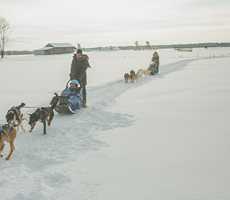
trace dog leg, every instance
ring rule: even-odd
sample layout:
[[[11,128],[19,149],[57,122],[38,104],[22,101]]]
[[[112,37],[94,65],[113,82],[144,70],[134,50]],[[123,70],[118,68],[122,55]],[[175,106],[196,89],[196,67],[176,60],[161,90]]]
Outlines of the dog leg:
[[[30,132],[29,130],[30,134],[33,130],[36,124],[36,122],[32,124],[31,127]]]
[[[23,132],[24,134],[25,132],[25,130],[21,122],[20,125],[20,126]]]
[[[14,143],[13,142],[15,141],[11,141],[10,144],[10,151],[7,157],[6,156],[6,160],[9,160],[12,154],[15,149]]]
[[[43,133],[45,136],[46,132],[46,120],[44,120],[43,123]]]
[[[53,110],[51,110],[49,115],[48,122],[48,126],[50,126],[54,116],[54,114]]]
[[[24,128],[22,124],[20,126],[24,134],[26,131]]]
[[[15,128],[9,133],[8,139],[9,145],[10,143],[10,151],[7,157],[6,156],[6,160],[9,160],[11,158],[12,154],[15,149],[14,143],[16,136],[16,134],[17,132]]]
[[[0,145],[0,157],[3,157],[2,152],[4,148],[4,142],[2,141]]]

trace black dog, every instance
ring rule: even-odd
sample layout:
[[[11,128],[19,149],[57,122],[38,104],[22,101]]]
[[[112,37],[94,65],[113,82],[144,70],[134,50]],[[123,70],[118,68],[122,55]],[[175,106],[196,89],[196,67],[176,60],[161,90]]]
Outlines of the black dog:
[[[127,73],[125,73],[124,76],[125,83],[128,83],[128,81],[130,77],[131,76]]]
[[[43,107],[36,109],[31,115],[30,113],[29,122],[30,127],[31,125],[30,133],[33,130],[37,122],[40,121],[43,123],[43,134],[46,134],[46,121],[48,122],[48,126],[50,126],[52,121],[54,117],[54,111],[53,111],[57,104],[59,99],[58,95],[55,92],[55,95],[52,100],[49,107]]]
[[[18,129],[20,125],[23,131],[24,129],[21,123],[22,123],[23,119],[23,114],[21,112],[21,107],[22,109],[25,105],[25,103],[22,103],[18,106],[14,106],[10,108],[7,112],[6,116],[5,117],[8,124],[14,127],[18,127]]]

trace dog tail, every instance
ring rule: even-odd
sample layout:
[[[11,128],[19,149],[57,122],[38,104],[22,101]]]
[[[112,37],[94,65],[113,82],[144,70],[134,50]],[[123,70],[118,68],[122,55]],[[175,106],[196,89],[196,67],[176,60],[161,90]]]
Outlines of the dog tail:
[[[22,103],[18,106],[17,107],[19,110],[27,104],[24,103]]]
[[[54,97],[52,99],[50,103],[52,111],[57,105],[59,100],[59,97],[57,93],[54,93]]]

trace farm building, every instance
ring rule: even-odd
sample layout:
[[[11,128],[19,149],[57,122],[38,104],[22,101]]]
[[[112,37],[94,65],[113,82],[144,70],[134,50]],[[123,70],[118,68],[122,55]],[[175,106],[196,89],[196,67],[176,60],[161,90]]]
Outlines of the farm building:
[[[34,55],[45,55],[58,54],[73,53],[76,48],[76,47],[68,43],[48,43],[46,46],[40,49],[37,49],[33,51]]]

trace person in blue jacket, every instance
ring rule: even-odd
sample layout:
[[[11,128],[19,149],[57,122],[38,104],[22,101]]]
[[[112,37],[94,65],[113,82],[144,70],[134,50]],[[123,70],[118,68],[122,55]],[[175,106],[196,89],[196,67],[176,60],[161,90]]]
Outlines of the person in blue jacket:
[[[80,109],[81,99],[80,95],[80,91],[81,89],[80,84],[78,80],[71,80],[68,85],[66,89],[64,90],[62,95],[67,96],[68,98],[69,108],[71,111],[75,111],[76,109]]]

